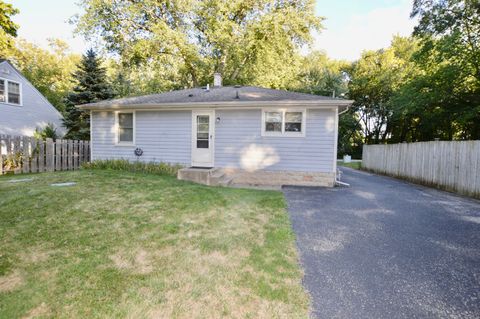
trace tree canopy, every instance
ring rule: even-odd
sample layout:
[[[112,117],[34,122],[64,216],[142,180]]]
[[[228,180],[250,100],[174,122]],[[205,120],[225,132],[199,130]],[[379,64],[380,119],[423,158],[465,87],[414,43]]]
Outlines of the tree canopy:
[[[450,140],[455,139],[480,139],[480,2],[476,0],[415,0],[411,16],[420,19],[411,38],[395,37],[390,47],[382,50],[365,52],[359,60],[354,62],[349,73],[349,97],[355,100],[354,108],[361,119],[361,126],[366,143],[378,143],[427,141],[434,139]]]
[[[181,86],[194,86],[207,83],[212,77],[214,72],[222,73],[225,84],[252,84],[285,89],[296,74],[300,58],[298,50],[312,41],[311,31],[321,29],[321,19],[314,14],[314,0],[285,1],[281,0],[258,0],[254,1],[232,0],[186,0],[164,1],[153,0],[137,1],[107,1],[83,0],[81,4],[86,13],[76,19],[77,29],[88,37],[97,36],[102,40],[108,50],[118,54],[124,63],[132,64],[153,63],[162,64],[164,69],[173,69],[177,72],[175,81]]]
[[[66,125],[75,136],[88,137],[88,116],[72,106],[115,96],[128,96],[162,92],[211,83],[214,71],[222,73],[225,85],[239,84],[291,90],[322,95],[346,97],[355,100],[353,107],[340,117],[339,154],[349,153],[360,156],[362,143],[388,143],[422,141],[437,139],[480,139],[480,4],[478,0],[414,0],[411,15],[419,20],[412,35],[408,37],[394,36],[390,46],[381,50],[365,51],[357,61],[340,61],[329,58],[324,52],[311,50],[312,31],[321,31],[323,18],[314,14],[314,0],[206,0],[154,0],[134,1],[80,0],[83,13],[73,18],[77,31],[90,40],[96,40],[102,59],[89,50],[79,65],[80,56],[70,53],[65,43],[52,39],[48,50],[14,37],[18,28],[10,19],[19,11],[0,0],[0,39],[4,45],[0,50],[0,54],[10,60],[58,109],[66,114]],[[94,80],[95,86],[89,86],[89,80]]]
[[[16,39],[15,46],[0,51],[1,56],[10,60],[35,87],[61,112],[65,111],[64,99],[73,88],[73,84],[71,80],[71,74],[76,70],[76,65],[80,60],[80,55],[71,53],[67,44],[63,41],[56,39],[49,39],[49,49],[44,49],[23,39]]]
[[[12,46],[12,38],[16,37],[19,26],[12,21],[12,16],[13,16],[19,13],[19,10],[15,8],[10,4],[4,2],[4,1],[0,0],[0,50],[3,50]]]

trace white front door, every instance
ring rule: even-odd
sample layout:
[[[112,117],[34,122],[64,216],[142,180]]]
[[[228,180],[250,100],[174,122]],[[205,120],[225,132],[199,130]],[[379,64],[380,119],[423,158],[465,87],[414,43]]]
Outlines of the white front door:
[[[205,111],[192,111],[192,166],[197,167],[214,167],[214,136],[215,114],[215,110],[207,110]]]

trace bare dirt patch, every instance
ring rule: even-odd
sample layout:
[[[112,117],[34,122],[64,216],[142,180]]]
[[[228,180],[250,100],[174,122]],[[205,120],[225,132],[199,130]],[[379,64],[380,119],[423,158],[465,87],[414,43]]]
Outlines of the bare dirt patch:
[[[26,251],[22,252],[18,255],[21,261],[27,263],[34,263],[43,262],[47,260],[51,255],[55,253],[56,252],[52,250],[48,250],[41,247],[32,247],[32,248]]]
[[[0,277],[0,292],[7,292],[12,291],[18,288],[23,285],[24,281],[23,277],[21,275],[18,271],[14,271],[14,272],[8,275]]]
[[[117,268],[131,271],[135,273],[143,274],[147,274],[152,272],[154,268],[153,265],[153,258],[152,254],[143,249],[140,249],[133,252],[133,254],[122,251],[110,256],[110,258],[114,263]]]
[[[23,317],[21,318],[26,319],[28,319],[40,317],[49,315],[50,314],[50,310],[48,306],[44,303],[41,303],[40,305],[32,309]]]

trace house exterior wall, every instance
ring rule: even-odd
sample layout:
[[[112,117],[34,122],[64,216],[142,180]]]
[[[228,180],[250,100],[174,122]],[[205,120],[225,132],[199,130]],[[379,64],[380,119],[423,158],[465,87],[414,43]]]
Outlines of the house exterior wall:
[[[21,105],[13,105],[0,102],[0,134],[32,136],[36,128],[40,129],[51,123],[57,128],[57,132],[62,136],[65,132],[62,123],[62,116],[46,99],[43,95],[36,90],[31,83],[18,73],[8,62],[5,61],[0,64],[0,78],[17,82],[21,84]]]
[[[215,166],[220,167],[241,169],[249,171],[254,171],[259,169],[275,171],[329,172],[334,172],[334,150],[336,137],[335,128],[335,110],[323,109],[307,109],[306,122],[306,132],[305,137],[290,137],[282,136],[274,137],[261,135],[262,125],[262,110],[220,110],[216,112],[216,117],[220,117],[220,122],[216,124],[215,149]]]
[[[139,160],[150,162],[150,161],[176,163],[188,166],[191,160],[191,111],[137,111],[135,114],[135,146],[124,146],[116,145],[116,137],[114,128],[115,124],[115,112],[97,112],[93,111],[91,119],[92,131],[91,140],[92,160],[120,158],[131,160],[137,160],[133,150],[138,147],[145,151]]]
[[[278,137],[262,136],[262,114],[260,109],[247,109],[245,110],[216,110],[215,117],[219,117],[220,121],[215,124],[215,167],[245,170],[251,172],[257,170],[276,171],[280,172],[289,171],[327,173],[333,173],[335,164],[336,116],[335,110],[327,109],[313,109],[307,110],[306,123],[306,137]],[[176,163],[189,166],[191,162],[192,111],[135,111],[135,146],[118,146],[115,142],[115,112],[92,111],[92,160],[119,158],[135,160],[134,149],[139,146],[144,152],[139,160],[146,161],[158,161]]]

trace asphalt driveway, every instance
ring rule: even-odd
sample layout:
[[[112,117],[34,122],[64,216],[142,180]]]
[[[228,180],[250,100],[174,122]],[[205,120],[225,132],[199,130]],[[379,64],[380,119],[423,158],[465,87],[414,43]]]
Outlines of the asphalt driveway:
[[[351,188],[308,188],[288,187],[284,188],[303,266],[305,270],[304,284],[311,294],[313,302],[312,315],[317,318],[480,318],[480,202],[386,177],[344,168],[343,181],[351,184]]]

